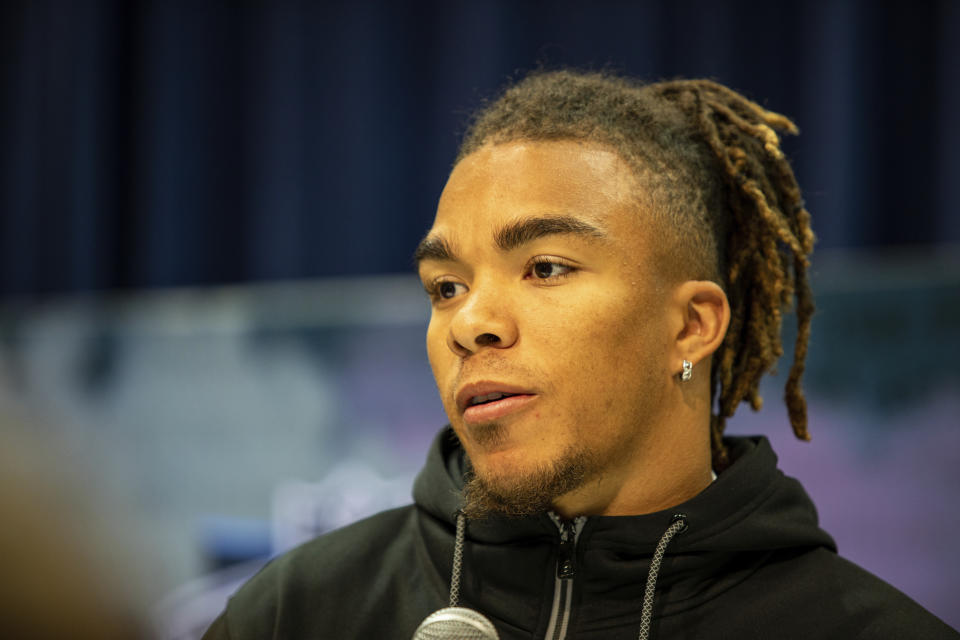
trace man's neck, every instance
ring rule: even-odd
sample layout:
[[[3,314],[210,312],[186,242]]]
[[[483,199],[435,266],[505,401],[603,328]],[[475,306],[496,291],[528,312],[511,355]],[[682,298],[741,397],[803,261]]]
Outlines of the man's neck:
[[[641,515],[671,508],[692,498],[709,486],[715,477],[711,465],[711,454],[707,428],[688,421],[689,427],[659,430],[654,436],[638,443],[637,450],[628,454],[617,468],[605,470],[603,474],[557,499],[553,505],[554,511],[566,519],[582,515]]]

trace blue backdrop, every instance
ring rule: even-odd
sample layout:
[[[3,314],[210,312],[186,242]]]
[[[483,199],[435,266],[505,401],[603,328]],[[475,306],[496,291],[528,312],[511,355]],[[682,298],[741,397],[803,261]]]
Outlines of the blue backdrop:
[[[960,112],[960,2],[928,1],[717,2],[713,0],[565,3],[502,1],[442,2],[157,2],[24,0],[2,3],[0,22],[0,295],[405,271],[410,252],[429,223],[467,115],[510,77],[541,64],[609,67],[651,80],[673,76],[711,76],[798,120],[803,135],[788,143],[823,247],[960,242],[952,190],[960,171],[960,133],[955,114]]]

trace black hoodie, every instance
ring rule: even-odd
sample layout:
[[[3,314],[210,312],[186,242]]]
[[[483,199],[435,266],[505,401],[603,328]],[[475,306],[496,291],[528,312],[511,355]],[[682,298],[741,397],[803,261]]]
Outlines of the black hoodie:
[[[554,639],[637,639],[645,587],[655,546],[680,513],[687,527],[669,542],[656,585],[650,638],[665,639],[960,638],[956,632],[894,588],[837,555],[834,540],[818,527],[815,508],[799,483],[776,469],[776,457],[765,438],[729,438],[733,463],[715,482],[694,498],[669,510],[644,516],[578,518],[575,544],[561,542],[561,529],[550,515],[520,519],[493,519],[468,523],[463,555],[460,605],[478,610],[492,621],[503,640],[544,638],[549,628]],[[462,449],[449,428],[439,434],[414,485],[414,505],[384,512],[316,539],[275,560],[236,593],[203,638],[240,640],[342,638],[410,638],[424,617],[448,604],[456,522],[464,464]]]

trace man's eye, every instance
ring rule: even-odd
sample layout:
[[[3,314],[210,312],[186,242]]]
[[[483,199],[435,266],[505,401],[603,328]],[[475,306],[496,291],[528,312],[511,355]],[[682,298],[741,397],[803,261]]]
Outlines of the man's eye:
[[[574,268],[559,262],[553,261],[541,261],[534,264],[531,270],[532,275],[539,279],[547,279],[565,276],[572,272]]]
[[[464,284],[448,281],[443,281],[436,284],[435,289],[437,297],[444,299],[450,299],[464,292],[466,288]]]

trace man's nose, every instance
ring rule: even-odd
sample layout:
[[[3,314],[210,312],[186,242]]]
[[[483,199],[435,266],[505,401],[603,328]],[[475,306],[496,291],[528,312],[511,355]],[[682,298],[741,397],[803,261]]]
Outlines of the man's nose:
[[[462,357],[474,354],[484,347],[497,348],[509,348],[516,342],[518,335],[516,323],[511,310],[512,306],[502,287],[476,284],[467,294],[467,298],[457,310],[451,324],[447,340],[448,346],[454,353]]]

